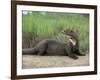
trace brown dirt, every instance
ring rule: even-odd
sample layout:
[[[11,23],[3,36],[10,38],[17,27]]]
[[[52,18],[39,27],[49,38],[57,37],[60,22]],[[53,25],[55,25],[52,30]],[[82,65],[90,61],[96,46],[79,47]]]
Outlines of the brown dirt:
[[[69,67],[76,66],[85,66],[89,65],[89,56],[88,55],[84,56],[79,56],[79,59],[75,60],[71,58],[70,58],[67,56],[43,56],[29,55],[23,55],[22,62],[22,66],[24,69],[29,68],[27,69],[32,68],[39,68],[54,67],[67,67],[71,66]]]

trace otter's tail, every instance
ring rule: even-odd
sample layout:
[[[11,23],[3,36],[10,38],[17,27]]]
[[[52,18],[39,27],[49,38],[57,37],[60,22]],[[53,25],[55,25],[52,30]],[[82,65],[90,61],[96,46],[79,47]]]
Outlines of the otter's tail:
[[[37,52],[36,48],[25,48],[27,49],[22,49],[22,54],[25,55],[33,55],[37,53]]]

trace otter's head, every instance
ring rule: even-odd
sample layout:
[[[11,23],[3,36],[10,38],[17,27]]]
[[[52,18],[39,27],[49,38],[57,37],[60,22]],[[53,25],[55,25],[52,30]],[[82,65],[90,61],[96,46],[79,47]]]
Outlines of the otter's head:
[[[62,33],[66,35],[69,39],[69,41],[74,42],[72,43],[76,43],[79,39],[77,33],[70,29],[65,29],[67,30],[63,30]]]
[[[67,30],[64,30],[61,32],[72,39],[74,39],[78,38],[78,37],[77,33],[70,29],[65,29]]]

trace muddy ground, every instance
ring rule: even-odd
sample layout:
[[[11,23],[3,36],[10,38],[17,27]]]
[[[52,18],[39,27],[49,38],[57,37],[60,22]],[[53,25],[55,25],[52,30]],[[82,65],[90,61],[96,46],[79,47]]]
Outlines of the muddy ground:
[[[89,56],[88,55],[84,56],[79,56],[79,59],[75,60],[71,58],[70,58],[67,56],[43,56],[29,55],[23,55],[22,61],[22,65],[23,69],[38,68],[54,67],[65,67],[80,66],[88,66],[89,64]]]

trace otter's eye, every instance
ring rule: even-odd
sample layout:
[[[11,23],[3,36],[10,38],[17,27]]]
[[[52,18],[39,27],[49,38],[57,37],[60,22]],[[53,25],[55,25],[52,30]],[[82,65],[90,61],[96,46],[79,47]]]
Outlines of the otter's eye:
[[[73,32],[72,29],[71,32]]]

